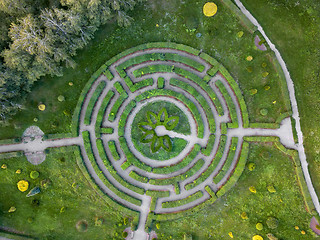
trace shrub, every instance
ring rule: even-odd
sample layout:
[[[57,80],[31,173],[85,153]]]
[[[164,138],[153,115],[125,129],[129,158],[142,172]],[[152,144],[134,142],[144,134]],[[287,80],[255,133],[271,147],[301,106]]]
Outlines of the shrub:
[[[37,179],[39,177],[40,173],[36,171],[31,171],[30,174],[30,178],[33,179]]]
[[[257,223],[256,225],[256,229],[260,231],[263,229],[263,224],[261,223]]]
[[[267,188],[270,193],[275,193],[276,191],[276,190],[273,185],[269,185]]]
[[[249,188],[250,192],[255,193],[257,192],[255,187],[254,186],[250,186]]]
[[[260,110],[260,114],[263,116],[266,116],[268,114],[268,110],[264,108]]]
[[[279,239],[272,234],[273,233],[268,233],[267,236],[269,240],[277,240]]]
[[[29,185],[28,181],[24,180],[20,180],[17,184],[18,189],[22,192],[28,191],[27,190],[29,186]]]
[[[240,215],[243,220],[249,219],[248,218],[247,213],[246,212],[242,212],[241,215]]]
[[[255,164],[253,163],[249,163],[248,166],[247,166],[249,171],[253,171],[255,168]]]
[[[237,37],[240,38],[244,35],[244,32],[243,31],[239,31],[237,34]]]
[[[76,227],[77,231],[82,232],[86,232],[88,227],[88,224],[86,220],[81,220],[77,222]]]
[[[267,221],[266,222],[266,223],[268,227],[268,228],[272,229],[276,229],[277,228],[279,223],[278,221],[279,220],[274,217],[268,217]]]

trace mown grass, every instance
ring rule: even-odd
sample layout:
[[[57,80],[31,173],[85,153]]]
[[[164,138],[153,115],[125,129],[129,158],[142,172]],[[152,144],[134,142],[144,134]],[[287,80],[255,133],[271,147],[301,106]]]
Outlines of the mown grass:
[[[234,239],[250,239],[257,234],[261,235],[264,239],[268,239],[266,235],[270,233],[274,234],[278,239],[288,239],[292,240],[299,239],[317,239],[313,232],[308,226],[311,216],[306,212],[303,198],[300,193],[300,187],[296,179],[293,162],[272,144],[262,144],[251,143],[248,163],[254,163],[256,167],[253,171],[249,171],[247,167],[235,187],[222,197],[215,202],[193,216],[171,221],[160,222],[160,239],[183,239],[184,234],[190,234],[195,240],[206,239],[231,239],[227,233],[233,232]],[[276,217],[279,221],[279,226],[275,229],[268,228],[266,221],[270,217]],[[266,189],[270,184],[276,189],[276,193],[271,193]],[[255,228],[258,222],[262,223],[264,228],[260,231]],[[246,212],[248,219],[244,220],[240,216],[242,212]],[[257,192],[253,193],[249,191],[249,186],[254,186]],[[302,230],[306,232],[305,236],[301,233]],[[299,230],[295,230],[295,226],[299,226]]]
[[[319,38],[320,32],[320,2],[315,0],[290,1],[266,0],[262,0],[258,2],[253,0],[244,0],[243,3],[249,9],[258,20],[273,43],[275,44],[282,55],[286,63],[294,83],[301,121],[301,125],[304,136],[304,144],[312,180],[318,195],[320,194],[320,130],[319,126],[320,118],[320,102],[319,73],[320,75],[319,65],[320,53],[319,48],[320,42]]]
[[[119,215],[108,206],[90,186],[78,167],[72,149],[67,152],[58,152],[52,149],[46,160],[41,165],[33,166],[27,161],[25,157],[0,160],[0,165],[5,163],[8,169],[1,169],[0,174],[0,187],[1,191],[0,200],[0,218],[1,226],[11,229],[39,239],[113,239],[111,238],[120,239],[122,232],[126,227],[123,220],[127,217]],[[76,223],[80,220],[85,220],[89,223],[87,232],[78,232],[75,227]],[[23,193],[18,190],[17,182],[22,179],[26,180],[30,183],[28,191]],[[29,190],[39,185],[42,191],[37,195],[27,198],[26,195]],[[40,174],[39,178],[34,180],[30,178],[29,173],[34,170],[38,171]],[[104,219],[102,226],[95,226],[95,219],[101,217]],[[51,184],[46,188],[41,186],[42,180],[50,180]],[[7,212],[12,206],[16,207],[16,211],[12,213]],[[21,169],[23,173],[19,174],[15,173],[16,169]],[[38,200],[39,204],[32,203],[34,200]],[[128,219],[127,224],[130,224],[130,219]]]

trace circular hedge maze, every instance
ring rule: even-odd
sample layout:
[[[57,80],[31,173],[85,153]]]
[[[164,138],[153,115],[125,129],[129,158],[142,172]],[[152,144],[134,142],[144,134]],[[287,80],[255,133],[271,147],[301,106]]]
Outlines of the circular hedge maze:
[[[92,77],[80,98],[78,130],[84,141],[81,151],[83,170],[89,173],[92,183],[108,196],[107,201],[115,207],[120,206],[119,210],[126,211],[132,210],[140,214],[138,226],[132,237],[136,239],[146,239],[147,235],[144,230],[149,221],[172,218],[199,209],[206,202],[213,202],[231,188],[236,182],[243,171],[248,152],[248,145],[235,130],[248,127],[248,115],[241,92],[235,81],[222,65],[207,54],[184,45],[169,43],[149,43],[128,50],[114,57],[100,68]]]

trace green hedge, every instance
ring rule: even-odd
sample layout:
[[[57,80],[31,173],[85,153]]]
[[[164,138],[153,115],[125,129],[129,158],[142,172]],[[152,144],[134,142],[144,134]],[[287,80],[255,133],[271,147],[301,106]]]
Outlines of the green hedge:
[[[234,126],[236,129],[238,126],[238,121],[236,109],[236,106],[233,101],[227,90],[221,81],[217,81],[215,84],[219,89],[223,96],[223,97],[225,100],[229,110],[229,113],[232,123],[236,124]]]
[[[194,88],[189,84],[187,83],[174,78],[170,79],[170,84],[172,85],[180,88],[187,92],[195,98],[199,103],[202,107],[206,114],[207,118],[208,122],[209,120],[209,125],[210,133],[215,133],[215,119],[211,110],[211,108],[204,97]]]
[[[200,191],[197,192],[183,199],[179,200],[164,202],[162,204],[162,208],[173,208],[185,205],[189,203],[193,202],[198,199],[200,199],[203,195],[204,194]]]
[[[133,101],[130,101],[130,102],[125,108],[120,118],[118,128],[118,135],[120,136],[124,136],[125,127],[127,119],[129,114],[136,105],[136,103],[133,99]]]
[[[120,156],[117,150],[116,146],[115,141],[109,141],[108,144],[109,149],[114,159],[115,161],[116,159],[116,161],[120,159]]]
[[[120,107],[123,103],[128,97],[128,94],[125,92],[123,92],[118,98],[115,102],[111,109],[108,119],[111,122],[113,122],[115,119],[117,115],[118,111]]]
[[[148,86],[152,86],[154,82],[155,81],[151,78],[145,79],[135,83],[133,83],[129,76],[126,76],[124,79],[125,82],[131,92],[134,92]]]
[[[223,187],[222,187],[217,191],[216,195],[218,198],[222,196],[228,191],[236,184],[242,173],[245,167],[249,151],[249,143],[245,142],[243,142],[242,147],[241,154],[240,156],[237,164],[232,175],[231,176],[228,180]]]
[[[106,83],[105,81],[101,81],[94,91],[94,92],[91,98],[90,99],[86,110],[84,122],[85,124],[89,125],[91,121],[92,113],[94,107],[98,99],[102,93],[105,87],[106,87]]]
[[[184,64],[200,72],[203,72],[205,68],[202,64],[188,57],[183,56],[179,54],[173,53],[162,53],[157,52],[155,53],[149,53],[142,55],[137,56],[129,59],[118,66],[116,68],[118,72],[122,70],[124,70],[131,66],[134,66],[143,63],[151,61],[172,61]]]
[[[114,77],[110,70],[106,69],[103,73],[107,78],[110,82]]]
[[[174,65],[169,65],[157,64],[155,65],[151,65],[134,70],[133,73],[134,77],[137,78],[141,77],[147,74],[160,73],[167,73],[173,72],[174,68],[175,68]]]
[[[149,180],[147,177],[143,176],[142,176],[136,172],[135,171],[131,171],[129,174],[130,177],[138,181],[139,182],[143,183],[147,183]]]
[[[105,127],[107,128],[101,128],[100,130],[100,134],[112,134],[114,131],[114,129],[110,127]]]
[[[231,141],[231,143],[230,147],[226,161],[223,166],[222,168],[217,175],[213,178],[213,182],[216,184],[218,184],[223,178],[227,172],[229,170],[232,163],[234,159],[235,154],[238,142],[238,138],[237,137],[233,137]]]
[[[121,83],[119,82],[115,82],[113,86],[114,86],[117,91],[120,95],[125,92],[125,91]]]
[[[243,123],[243,127],[247,128],[249,125],[249,118],[247,108],[244,100],[243,95],[237,83],[236,82],[225,68],[221,65],[220,66],[219,71],[224,77],[227,81],[229,85],[232,89],[236,96],[239,104],[240,106]]]
[[[159,89],[165,88],[164,87],[164,78],[163,77],[159,77],[158,80],[157,85]]]
[[[102,130],[101,128],[102,122],[105,116],[106,109],[110,103],[110,102],[114,95],[114,92],[111,90],[109,90],[109,91],[103,100],[97,116],[95,127],[95,131],[97,136],[99,136],[101,130],[101,133],[110,133],[109,130]],[[108,132],[103,132],[103,131],[107,131]]]
[[[218,165],[224,152],[227,138],[224,134],[220,138],[220,140],[218,150],[212,161],[212,162],[204,172],[196,179],[192,182],[188,184],[185,186],[186,190],[189,190],[194,188],[198,185],[205,181],[206,179],[210,177],[210,176],[214,171]]]
[[[209,137],[209,139],[206,147],[201,149],[201,151],[204,155],[209,156],[211,153],[212,152],[215,140],[215,135],[213,134],[212,133]]]

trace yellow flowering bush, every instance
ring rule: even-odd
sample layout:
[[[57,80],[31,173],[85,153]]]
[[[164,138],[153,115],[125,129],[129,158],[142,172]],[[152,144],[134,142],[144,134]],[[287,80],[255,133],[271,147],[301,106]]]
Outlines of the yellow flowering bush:
[[[251,56],[247,56],[246,59],[248,61],[252,61],[253,59],[253,57]]]
[[[40,111],[44,111],[46,107],[45,104],[40,104],[39,103],[38,108]]]
[[[249,187],[250,192],[255,193],[256,193],[256,188],[254,186],[250,186],[252,187]]]
[[[29,183],[25,180],[20,180],[17,184],[18,189],[22,192],[28,191],[27,190],[29,186]]]
[[[247,213],[246,212],[242,212],[241,215],[240,215],[243,220],[249,219],[248,218]]]
[[[217,11],[217,5],[215,3],[211,2],[207,2],[203,7],[203,12],[205,16],[210,17],[215,15]]]
[[[260,235],[256,235],[252,237],[252,240],[263,240],[263,236],[262,238]]]
[[[233,234],[234,233],[230,232],[227,234],[231,237],[229,238],[234,238],[233,235]]]

